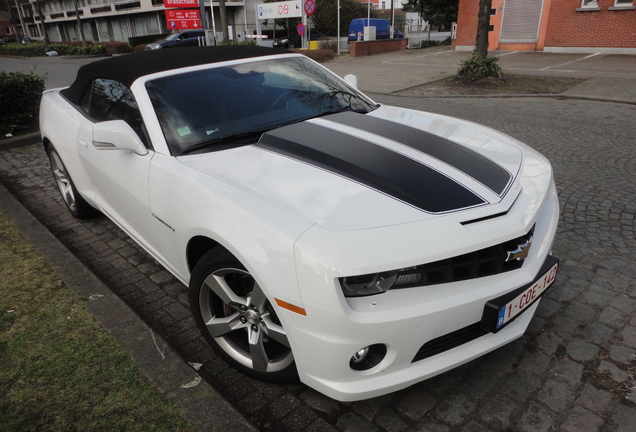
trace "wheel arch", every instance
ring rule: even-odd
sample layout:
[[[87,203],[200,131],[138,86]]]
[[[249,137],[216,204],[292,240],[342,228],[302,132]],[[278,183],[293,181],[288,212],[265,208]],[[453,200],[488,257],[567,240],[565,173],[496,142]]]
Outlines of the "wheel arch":
[[[48,154],[49,148],[53,146],[52,142],[51,141],[48,137],[44,136],[42,139],[42,144],[46,153]]]
[[[186,247],[186,257],[189,273],[191,275],[194,268],[204,255],[219,244],[218,242],[208,237],[199,235],[190,239]]]

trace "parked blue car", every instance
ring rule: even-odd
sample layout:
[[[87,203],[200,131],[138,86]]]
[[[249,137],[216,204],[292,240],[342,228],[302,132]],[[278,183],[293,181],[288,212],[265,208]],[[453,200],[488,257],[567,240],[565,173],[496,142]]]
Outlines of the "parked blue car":
[[[372,19],[362,18],[357,19],[353,19],[350,24],[348,34],[348,41],[351,42],[364,40],[364,27],[369,26],[376,26],[376,39],[388,39],[392,36],[390,30],[391,26],[389,20],[370,18]],[[404,38],[404,33],[399,31],[398,29],[394,27],[393,34],[393,38]]]

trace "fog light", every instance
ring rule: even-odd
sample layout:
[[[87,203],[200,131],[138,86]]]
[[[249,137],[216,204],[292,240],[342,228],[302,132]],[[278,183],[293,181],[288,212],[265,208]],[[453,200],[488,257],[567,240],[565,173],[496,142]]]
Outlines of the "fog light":
[[[379,364],[384,358],[387,352],[387,347],[383,344],[375,344],[373,345],[367,346],[356,351],[350,359],[350,366],[353,370],[362,371],[368,370]]]
[[[351,359],[352,363],[358,364],[364,361],[367,357],[370,348],[368,346],[361,349],[355,353]]]

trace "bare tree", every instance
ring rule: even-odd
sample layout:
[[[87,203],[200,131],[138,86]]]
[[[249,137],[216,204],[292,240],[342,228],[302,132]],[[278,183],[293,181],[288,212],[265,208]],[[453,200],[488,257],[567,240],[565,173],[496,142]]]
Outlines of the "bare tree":
[[[50,43],[48,35],[46,31],[45,25],[44,20],[45,22],[44,14],[42,10],[42,5],[40,0],[36,0],[35,4],[36,6],[37,12],[39,16],[40,23],[43,36],[44,43],[48,45]]]
[[[478,60],[482,61],[488,56],[488,35],[490,23],[490,12],[492,5],[492,0],[479,0],[479,8],[477,32],[475,46],[475,52],[477,55]]]
[[[81,38],[83,45],[86,45],[86,40],[81,21],[79,11],[79,0],[74,0],[75,15],[76,15],[77,28]]]
[[[229,39],[229,35],[227,17],[227,13],[226,4],[225,0],[219,0],[219,4],[221,19],[221,24],[223,36],[223,41],[228,41]]]
[[[503,72],[498,64],[498,58],[494,56],[488,56],[488,36],[490,24],[490,13],[492,4],[492,0],[479,0],[478,22],[475,48],[472,57],[462,62],[456,76],[463,82],[475,82],[485,78],[492,78],[499,79],[503,77]]]

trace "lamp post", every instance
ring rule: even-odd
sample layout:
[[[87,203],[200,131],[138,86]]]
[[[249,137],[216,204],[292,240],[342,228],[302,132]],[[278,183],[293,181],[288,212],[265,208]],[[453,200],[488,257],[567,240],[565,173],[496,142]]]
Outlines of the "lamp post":
[[[340,0],[338,0],[337,3],[337,55],[340,55]]]

